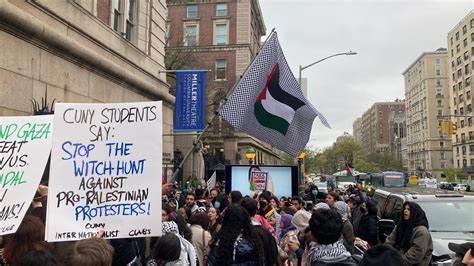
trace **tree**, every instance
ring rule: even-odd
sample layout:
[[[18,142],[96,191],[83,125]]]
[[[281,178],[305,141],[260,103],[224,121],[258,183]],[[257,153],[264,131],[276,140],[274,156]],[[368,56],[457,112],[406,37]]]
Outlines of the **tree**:
[[[191,69],[195,68],[196,61],[191,52],[187,50],[182,47],[176,48],[171,48],[167,47],[166,51],[165,60],[165,66],[167,70],[172,70]],[[176,77],[175,73],[166,73],[167,83],[170,84],[170,93],[175,96],[176,88]]]
[[[338,142],[336,142],[335,153],[338,156],[343,160],[346,161],[351,164],[355,163],[356,160],[365,157],[365,150],[361,142],[355,139],[351,138],[346,138]]]
[[[463,170],[462,169],[452,168],[446,168],[443,172],[443,174],[447,177],[447,181],[450,182],[454,182],[458,179],[465,179],[467,178],[465,175]]]
[[[372,161],[360,160],[359,160],[353,165],[358,171],[367,173],[368,172],[374,173],[379,172],[383,171],[382,170],[378,164]]]

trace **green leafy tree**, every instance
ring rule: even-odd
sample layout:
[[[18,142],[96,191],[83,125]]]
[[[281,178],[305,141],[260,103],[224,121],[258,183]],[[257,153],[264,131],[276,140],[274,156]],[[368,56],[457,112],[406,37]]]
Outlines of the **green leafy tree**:
[[[358,170],[358,171],[367,173],[368,172],[373,172],[371,173],[377,172],[381,172],[382,170],[378,164],[372,161],[363,160],[359,160],[355,162],[353,166]]]
[[[452,168],[446,168],[443,172],[443,174],[447,177],[447,181],[450,182],[454,182],[458,180],[464,179],[468,179],[467,178],[465,175],[463,170],[462,169]]]
[[[351,164],[354,164],[356,160],[365,157],[366,152],[361,142],[352,138],[346,138],[336,143],[335,150],[335,154],[342,160],[346,161]]]

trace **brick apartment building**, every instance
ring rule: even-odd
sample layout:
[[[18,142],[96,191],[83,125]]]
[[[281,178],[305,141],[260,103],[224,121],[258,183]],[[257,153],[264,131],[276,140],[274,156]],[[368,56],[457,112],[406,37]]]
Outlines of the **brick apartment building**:
[[[205,69],[210,70],[207,75],[207,98],[208,118],[215,112],[225,97],[253,59],[260,48],[261,44],[260,39],[266,34],[266,30],[258,0],[197,0],[193,1],[173,0],[167,0],[168,7],[167,30],[167,54],[183,53],[194,69]],[[244,154],[249,147],[253,147],[256,151],[257,155],[254,161],[258,164],[279,164],[281,152],[271,146],[232,128],[223,119],[218,118],[205,135],[204,145],[209,155],[208,168],[212,170],[215,165],[228,163],[237,164],[248,164]],[[188,136],[177,136],[175,140],[175,148],[185,152],[192,143],[193,139]],[[195,173],[193,167],[188,164],[184,169],[185,177]]]

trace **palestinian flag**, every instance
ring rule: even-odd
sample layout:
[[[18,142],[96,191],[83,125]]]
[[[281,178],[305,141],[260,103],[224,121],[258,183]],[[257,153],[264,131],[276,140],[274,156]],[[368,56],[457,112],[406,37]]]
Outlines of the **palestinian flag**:
[[[271,73],[268,77],[267,82],[265,87],[259,95],[254,105],[254,113],[257,120],[260,124],[268,128],[271,128],[279,132],[285,136],[290,125],[293,120],[296,110],[305,105],[304,102],[288,93],[281,88],[279,82],[280,75],[279,74],[279,66],[277,63],[273,68]]]
[[[354,170],[354,169],[349,163],[345,162],[345,166],[347,174],[347,176],[353,176]]]
[[[329,124],[322,114],[318,112],[304,96],[298,83],[288,65],[278,41],[277,34],[273,32],[261,49],[242,77],[235,86],[233,92],[219,111],[220,115],[234,127],[256,138],[266,142],[277,148],[290,154],[296,156],[303,150],[309,140],[313,122],[317,115],[323,124],[329,128]]]

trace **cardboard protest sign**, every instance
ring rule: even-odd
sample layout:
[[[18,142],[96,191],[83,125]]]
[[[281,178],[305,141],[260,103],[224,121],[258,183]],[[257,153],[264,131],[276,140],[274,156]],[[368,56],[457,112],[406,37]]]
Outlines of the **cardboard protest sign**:
[[[44,171],[51,150],[52,140],[52,127],[53,115],[43,115],[45,116],[9,117],[0,117],[0,235],[15,233],[28,209],[37,189]]]
[[[162,102],[144,102],[139,103],[105,104],[57,104],[54,118],[55,130],[51,160],[51,173],[47,214],[46,239],[51,242],[77,240],[92,237],[101,229],[105,230],[104,238],[123,238],[157,236],[161,234],[162,119]]]

